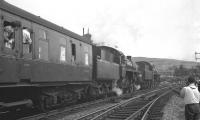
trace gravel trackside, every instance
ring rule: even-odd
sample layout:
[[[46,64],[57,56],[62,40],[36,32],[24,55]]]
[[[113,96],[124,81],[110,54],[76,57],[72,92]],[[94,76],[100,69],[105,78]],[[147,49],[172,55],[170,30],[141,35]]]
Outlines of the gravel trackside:
[[[175,95],[173,95],[166,105],[163,110],[163,114],[164,112],[162,120],[185,120],[184,115],[184,103],[183,99]]]

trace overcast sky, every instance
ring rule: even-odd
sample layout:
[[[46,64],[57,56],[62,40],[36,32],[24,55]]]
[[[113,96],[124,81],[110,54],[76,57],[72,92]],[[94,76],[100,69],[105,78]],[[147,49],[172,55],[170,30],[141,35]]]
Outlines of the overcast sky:
[[[168,58],[194,61],[194,51],[200,52],[200,0],[5,0],[8,2],[23,9],[63,27],[76,33],[82,35],[82,28],[89,29],[95,43],[103,42],[110,46],[118,46],[118,49],[122,51],[127,55],[160,58]]]

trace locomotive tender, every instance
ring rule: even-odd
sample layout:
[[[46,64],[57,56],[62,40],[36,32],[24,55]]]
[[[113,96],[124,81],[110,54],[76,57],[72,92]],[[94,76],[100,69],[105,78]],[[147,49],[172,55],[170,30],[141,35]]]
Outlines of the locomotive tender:
[[[74,103],[78,100],[97,96],[102,94],[106,95],[112,92],[112,87],[119,87],[128,92],[133,92],[135,83],[139,85],[138,78],[139,71],[138,73],[136,65],[132,60],[131,57],[127,57],[121,52],[113,48],[105,46],[96,46],[92,43],[90,34],[86,34],[81,36],[27,12],[8,3],[2,0],[0,0],[0,77],[0,112],[9,109],[13,109],[30,106],[33,107],[37,107],[42,110],[50,109],[65,104],[63,105]]]
[[[158,85],[160,80],[160,74],[159,76],[158,72],[153,64],[149,62],[145,61],[139,61],[135,63],[138,65],[138,71],[140,71],[142,78],[143,81],[141,83],[141,88],[143,89],[152,88]]]

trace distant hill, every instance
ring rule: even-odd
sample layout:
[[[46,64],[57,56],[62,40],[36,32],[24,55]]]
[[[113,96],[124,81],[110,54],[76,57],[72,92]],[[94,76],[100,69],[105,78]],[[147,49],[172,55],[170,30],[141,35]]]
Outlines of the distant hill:
[[[178,60],[172,59],[158,58],[154,58],[138,57],[134,57],[134,60],[137,61],[147,61],[152,63],[156,66],[157,70],[162,72],[163,71],[170,70],[168,69],[173,69],[174,66],[178,66],[182,65],[187,68],[192,68],[192,67],[197,65],[198,63],[200,66],[200,63],[189,61]]]

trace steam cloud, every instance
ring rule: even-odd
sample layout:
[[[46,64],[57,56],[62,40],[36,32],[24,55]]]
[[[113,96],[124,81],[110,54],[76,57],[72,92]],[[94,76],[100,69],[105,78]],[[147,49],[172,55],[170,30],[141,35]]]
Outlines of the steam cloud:
[[[123,92],[120,88],[115,87],[114,86],[113,91],[119,96],[123,94]]]
[[[121,0],[100,0],[102,1],[86,0],[82,1],[80,0],[68,1],[62,0],[58,1],[38,0],[31,1],[23,0],[6,0],[9,2],[33,13],[68,29],[76,33],[82,34],[82,27],[89,28],[95,42],[98,43],[100,42],[112,46],[118,46],[118,49],[122,51],[127,55],[138,56],[154,57],[167,58],[171,58],[189,60],[194,60],[194,51],[200,52],[200,0],[128,0],[125,1]],[[45,6],[47,2],[49,6]]]

